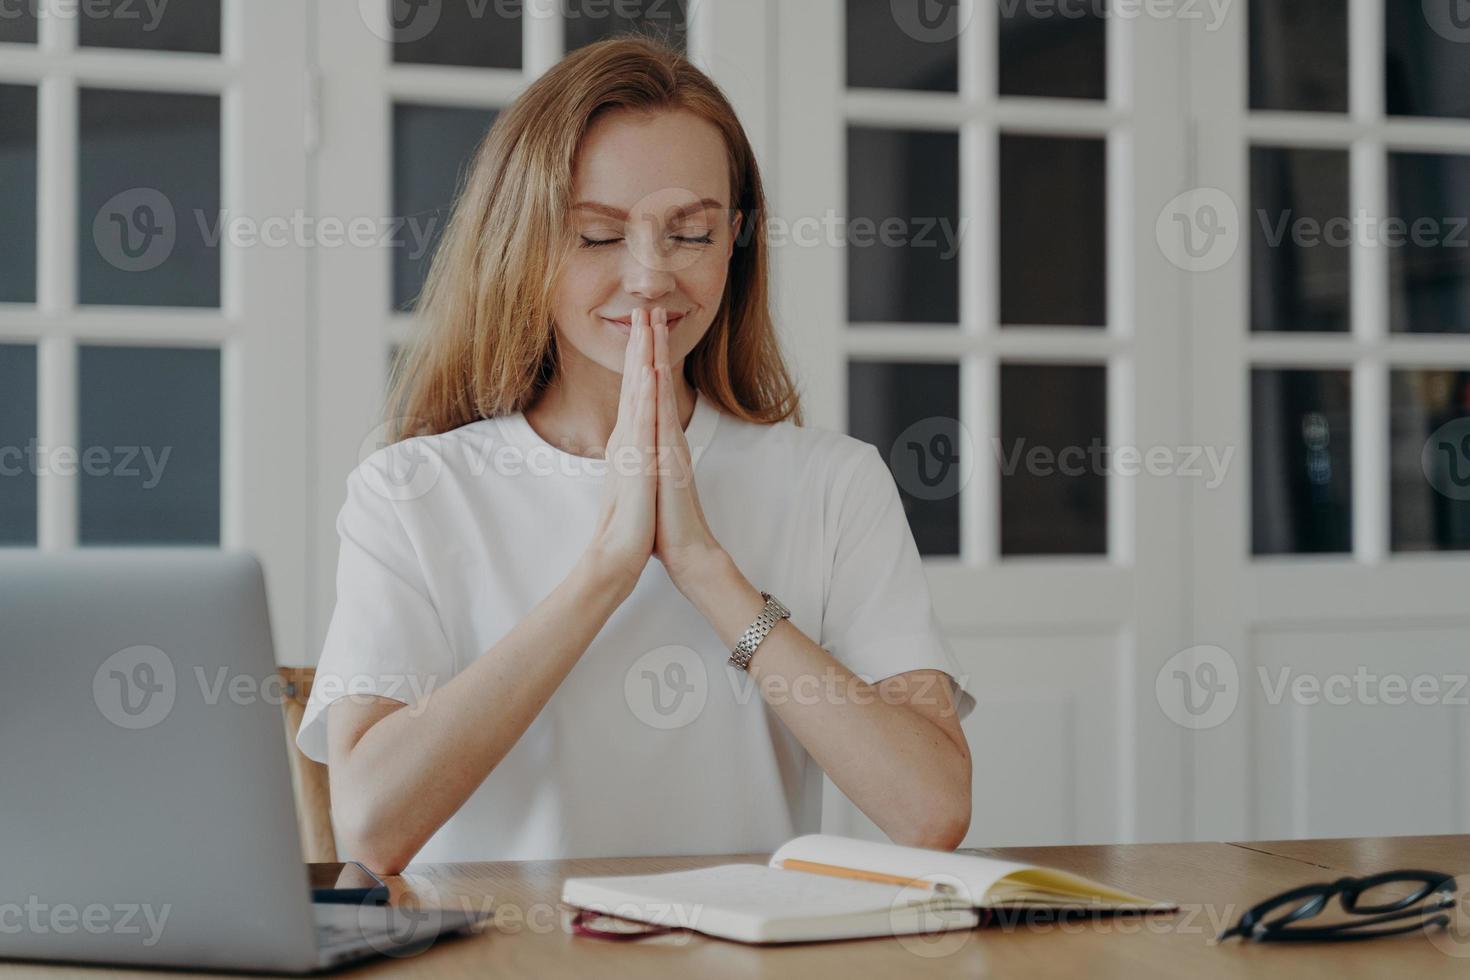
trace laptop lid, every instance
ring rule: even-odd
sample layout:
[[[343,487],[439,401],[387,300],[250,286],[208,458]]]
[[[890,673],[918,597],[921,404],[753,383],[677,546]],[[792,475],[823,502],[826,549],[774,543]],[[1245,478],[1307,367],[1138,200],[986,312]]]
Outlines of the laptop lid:
[[[300,850],[281,709],[284,693],[276,671],[262,572],[253,556],[215,549],[87,549],[68,553],[0,552],[0,817],[0,957],[301,972],[316,967],[317,952],[307,873]]]

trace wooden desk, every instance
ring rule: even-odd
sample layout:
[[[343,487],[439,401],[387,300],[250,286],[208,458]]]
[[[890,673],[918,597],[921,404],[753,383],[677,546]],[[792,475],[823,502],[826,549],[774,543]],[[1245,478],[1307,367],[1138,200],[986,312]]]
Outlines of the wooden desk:
[[[571,912],[558,903],[561,881],[569,876],[673,871],[735,861],[765,862],[767,854],[708,857],[604,859],[413,866],[391,882],[396,901],[498,910],[477,934],[443,941],[424,953],[401,959],[379,959],[336,975],[412,977],[556,976],[613,978],[684,977],[844,977],[1171,977],[1464,977],[1470,974],[1470,909],[1462,903],[1453,933],[1424,933],[1346,944],[1208,944],[1215,934],[1254,902],[1298,884],[1406,867],[1445,871],[1470,888],[1470,835],[1299,841],[1006,848],[979,852],[1069,870],[1145,895],[1178,901],[1180,913],[1059,925],[1052,922],[921,936],[755,947],[685,932],[622,942],[573,935],[568,927]],[[0,978],[97,974],[157,977],[147,972],[0,964]]]

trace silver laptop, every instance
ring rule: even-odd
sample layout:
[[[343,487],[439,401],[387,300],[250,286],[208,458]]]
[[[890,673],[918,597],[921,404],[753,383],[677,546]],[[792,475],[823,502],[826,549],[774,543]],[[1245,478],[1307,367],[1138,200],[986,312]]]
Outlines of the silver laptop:
[[[29,959],[303,973],[378,954],[404,955],[482,921],[489,909],[313,904],[299,840],[262,569],[248,553],[172,548],[87,550],[58,554],[0,550],[0,959]]]

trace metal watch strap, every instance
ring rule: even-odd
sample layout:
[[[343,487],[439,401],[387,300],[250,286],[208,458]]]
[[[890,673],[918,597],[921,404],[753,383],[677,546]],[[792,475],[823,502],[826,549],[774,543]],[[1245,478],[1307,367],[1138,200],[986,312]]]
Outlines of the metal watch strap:
[[[751,625],[744,631],[732,652],[727,664],[742,670],[748,670],[748,664],[757,647],[778,621],[790,617],[790,611],[778,600],[764,590],[761,594],[765,602],[763,609]]]

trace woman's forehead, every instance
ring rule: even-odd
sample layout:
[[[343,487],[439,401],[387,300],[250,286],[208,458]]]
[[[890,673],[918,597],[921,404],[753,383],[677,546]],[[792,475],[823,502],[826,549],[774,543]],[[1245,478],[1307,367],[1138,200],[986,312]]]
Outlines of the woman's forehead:
[[[574,202],[599,204],[614,212],[631,216],[666,215],[673,210],[696,207],[707,200],[720,208],[728,206],[729,160],[721,133],[711,123],[689,112],[655,113],[616,112],[597,119],[583,140],[574,177]],[[583,210],[578,213],[595,214],[596,210]]]

